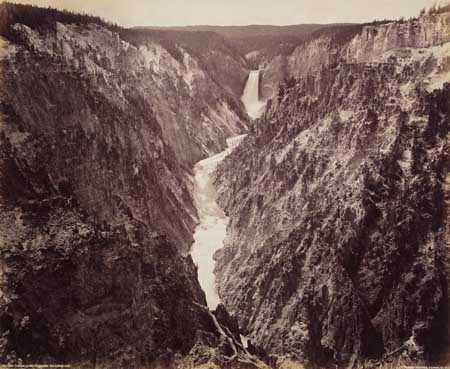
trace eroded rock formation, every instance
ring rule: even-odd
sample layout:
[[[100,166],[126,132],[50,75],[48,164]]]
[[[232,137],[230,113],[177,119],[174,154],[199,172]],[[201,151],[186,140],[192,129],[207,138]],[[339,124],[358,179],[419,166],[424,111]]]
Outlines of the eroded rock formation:
[[[196,56],[179,46],[169,49],[144,34],[143,40],[136,40],[135,33],[122,35],[101,22],[85,24],[62,23],[69,16],[48,10],[1,4],[2,36],[0,44],[0,242],[1,246],[0,359],[1,363],[49,363],[53,362],[86,363],[120,367],[137,366],[159,360],[174,363],[178,354],[189,355],[191,361],[204,360],[196,352],[210,350],[215,361],[227,360],[234,337],[224,335],[214,317],[205,307],[205,298],[197,280],[197,270],[187,253],[197,219],[190,190],[190,164],[224,147],[226,137],[246,130],[246,117],[232,88],[217,84],[218,71],[207,71]],[[10,21],[23,10],[41,25],[35,27]],[[241,71],[242,84],[245,79],[245,66],[241,60],[232,66]],[[63,19],[55,22],[48,21],[50,16]]]
[[[449,163],[450,95],[449,73],[450,50],[448,40],[450,34],[449,13],[403,23],[372,27],[349,39],[331,63],[329,49],[310,44],[311,54],[301,54],[298,65],[306,68],[302,78],[292,79],[278,90],[265,115],[258,121],[242,144],[219,166],[216,182],[220,192],[220,201],[231,220],[225,247],[216,254],[220,297],[255,345],[277,354],[295,354],[298,359],[322,364],[343,363],[358,359],[379,358],[393,351],[405,352],[413,360],[438,360],[448,347],[448,278],[444,267],[447,262],[445,183]],[[415,42],[396,42],[408,38],[405,31],[417,30]],[[389,35],[390,44],[367,35]],[[313,67],[303,64],[308,57]]]

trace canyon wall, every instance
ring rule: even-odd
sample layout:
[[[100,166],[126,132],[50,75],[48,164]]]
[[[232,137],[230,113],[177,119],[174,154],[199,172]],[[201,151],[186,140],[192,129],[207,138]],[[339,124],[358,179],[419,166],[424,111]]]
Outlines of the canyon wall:
[[[391,51],[396,52],[404,48],[426,48],[442,44],[450,41],[448,30],[450,26],[450,16],[448,12],[427,14],[412,20],[405,21],[377,23],[368,25],[342,25],[322,30],[312,35],[310,40],[301,43],[289,56],[277,56],[263,69],[263,94],[266,99],[272,97],[276,94],[278,85],[291,77],[304,77],[316,73],[322,68],[342,62],[352,63],[369,62],[377,62],[377,59],[384,56]]]
[[[448,262],[446,184],[449,160],[450,98],[450,14],[444,13],[408,22],[367,28],[333,51],[334,44],[322,38],[299,48],[287,65],[294,77],[279,90],[242,144],[219,166],[216,177],[220,201],[230,219],[225,247],[216,253],[216,270],[221,298],[254,344],[274,354],[289,355],[305,363],[345,365],[356,360],[379,359],[394,352],[413,362],[444,360],[448,346]],[[408,43],[387,40],[405,39],[405,30],[417,30],[418,36]],[[377,41],[367,35],[386,35]]]
[[[225,358],[233,353],[232,335],[224,336],[222,327],[205,307],[206,301],[197,280],[197,270],[188,254],[194,228],[198,221],[191,194],[191,163],[225,147],[225,137],[246,131],[247,119],[232,85],[222,86],[217,82],[223,70],[206,70],[197,56],[178,45],[168,46],[144,35],[141,41],[98,20],[85,22],[83,16],[4,3],[0,7],[1,28],[0,49],[0,241],[1,247],[0,362],[16,363],[86,362],[124,367],[160,360],[173,360],[177,354],[187,355],[194,350],[194,358],[204,360]],[[228,54],[229,68],[239,71],[243,87],[246,72],[243,60]],[[15,19],[31,20],[18,24]]]

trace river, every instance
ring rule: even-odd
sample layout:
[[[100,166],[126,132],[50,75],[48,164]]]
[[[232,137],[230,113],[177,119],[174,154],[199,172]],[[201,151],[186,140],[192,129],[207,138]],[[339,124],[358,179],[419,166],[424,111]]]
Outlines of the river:
[[[208,307],[214,310],[220,302],[215,281],[214,268],[215,262],[213,258],[214,253],[223,246],[223,242],[225,238],[228,219],[217,203],[217,194],[214,186],[212,182],[212,174],[215,170],[220,162],[241,142],[245,135],[241,135],[227,140],[228,148],[219,154],[212,156],[197,163],[194,168],[194,189],[193,191],[194,201],[199,217],[199,224],[195,230],[194,237],[194,243],[191,250],[191,255],[195,264],[197,265],[199,282],[206,296]],[[259,100],[259,71],[251,71],[244,90],[242,100],[250,117],[254,119],[263,113],[264,103]]]

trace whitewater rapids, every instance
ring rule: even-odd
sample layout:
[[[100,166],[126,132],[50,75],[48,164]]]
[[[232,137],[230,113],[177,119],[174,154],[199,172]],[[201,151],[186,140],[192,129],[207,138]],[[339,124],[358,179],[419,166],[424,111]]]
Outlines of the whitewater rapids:
[[[213,256],[216,251],[223,247],[223,242],[226,236],[226,230],[229,220],[217,203],[217,195],[216,190],[212,182],[212,175],[219,163],[237,147],[246,135],[241,135],[227,140],[227,149],[218,154],[198,162],[194,167],[194,188],[193,193],[194,201],[199,217],[199,224],[195,230],[194,235],[194,243],[191,249],[191,255],[198,268],[198,276],[199,282],[206,296],[208,307],[213,310],[220,302],[215,281],[214,269],[215,263]],[[242,100],[250,117],[254,119],[260,116],[264,109],[264,104],[259,99],[259,71],[251,71],[243,93]]]
[[[194,236],[194,243],[192,247],[191,255],[198,268],[198,276],[199,282],[206,296],[208,307],[215,310],[220,301],[215,283],[214,268],[215,262],[213,258],[214,253],[219,249],[223,247],[223,242],[225,238],[228,219],[217,203],[217,195],[211,176],[220,162],[241,142],[245,135],[241,135],[227,140],[228,147],[225,151],[201,161],[196,164],[194,168],[195,181],[194,184],[194,202],[196,206],[200,222],[195,231]]]

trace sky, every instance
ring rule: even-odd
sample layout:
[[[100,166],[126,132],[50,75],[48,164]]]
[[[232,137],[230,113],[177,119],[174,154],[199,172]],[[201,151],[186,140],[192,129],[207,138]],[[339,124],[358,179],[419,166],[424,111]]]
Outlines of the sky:
[[[12,0],[12,2],[25,3],[43,6],[49,6],[97,15],[124,26],[173,26],[196,25],[237,25],[260,24],[287,25],[291,24],[312,23],[363,22],[377,19],[396,19],[402,16],[406,18],[417,15],[422,8],[428,8],[435,3],[443,2],[443,0],[296,0],[124,0]]]

